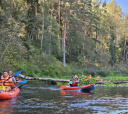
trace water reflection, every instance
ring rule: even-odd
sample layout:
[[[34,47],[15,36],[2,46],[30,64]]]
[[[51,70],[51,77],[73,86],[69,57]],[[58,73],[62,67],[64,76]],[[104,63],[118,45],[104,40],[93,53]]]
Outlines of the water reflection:
[[[86,97],[86,99],[92,99],[94,97],[94,93],[89,92],[89,93],[83,91],[77,90],[61,90],[60,93],[61,95],[68,96],[77,96],[81,95]]]
[[[14,113],[15,108],[14,110],[13,105],[16,101],[17,103],[18,98],[16,97],[8,100],[0,100],[0,114],[12,114],[13,111]]]
[[[92,92],[94,93],[88,93],[79,91],[69,90],[61,90],[59,86],[46,85],[41,82],[43,81],[31,81],[29,82],[23,86],[20,92],[20,96],[16,99],[12,99],[3,101],[0,101],[0,114],[24,114],[22,113],[29,114],[43,114],[41,113],[48,114],[58,114],[62,113],[67,114],[79,114],[77,113],[84,114],[113,114],[128,113],[128,87],[122,87],[110,86],[112,87],[106,86],[96,86],[94,91]]]

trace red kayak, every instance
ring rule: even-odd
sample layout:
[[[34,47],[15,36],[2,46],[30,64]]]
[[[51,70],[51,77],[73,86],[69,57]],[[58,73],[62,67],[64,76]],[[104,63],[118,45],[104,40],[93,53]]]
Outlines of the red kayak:
[[[89,84],[91,85],[79,86],[72,87],[65,85],[61,86],[60,88],[64,90],[71,90],[82,89],[86,91],[86,90],[89,91],[94,90],[95,86],[94,88],[94,84]]]
[[[3,100],[7,99],[10,99],[17,96],[19,94],[20,90],[17,86],[16,88],[15,88],[8,92],[2,91],[0,91],[0,100],[5,99]]]

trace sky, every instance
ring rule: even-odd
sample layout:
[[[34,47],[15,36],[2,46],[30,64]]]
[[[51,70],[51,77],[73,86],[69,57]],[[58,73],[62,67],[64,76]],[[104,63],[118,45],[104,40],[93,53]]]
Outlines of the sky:
[[[116,5],[120,5],[122,9],[122,12],[125,13],[126,13],[126,11],[128,8],[128,0],[116,0],[114,1],[118,4]],[[106,0],[107,2],[108,3],[112,1],[113,0]]]

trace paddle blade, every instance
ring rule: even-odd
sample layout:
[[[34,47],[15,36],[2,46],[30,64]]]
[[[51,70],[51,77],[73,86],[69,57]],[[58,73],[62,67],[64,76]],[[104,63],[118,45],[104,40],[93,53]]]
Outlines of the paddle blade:
[[[27,82],[27,80],[24,80],[17,83],[22,84],[28,83]]]
[[[19,71],[12,76],[15,76],[19,75],[19,74],[23,71],[21,70]]]
[[[59,88],[64,89],[65,89],[67,85],[63,85]]]

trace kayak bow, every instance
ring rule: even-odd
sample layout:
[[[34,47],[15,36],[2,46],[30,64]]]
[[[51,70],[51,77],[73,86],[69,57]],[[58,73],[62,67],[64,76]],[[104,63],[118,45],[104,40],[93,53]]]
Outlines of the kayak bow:
[[[10,99],[17,96],[19,94],[20,90],[18,87],[15,87],[15,88],[8,92],[2,91],[0,91],[0,100],[5,99]]]

